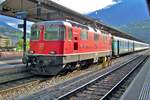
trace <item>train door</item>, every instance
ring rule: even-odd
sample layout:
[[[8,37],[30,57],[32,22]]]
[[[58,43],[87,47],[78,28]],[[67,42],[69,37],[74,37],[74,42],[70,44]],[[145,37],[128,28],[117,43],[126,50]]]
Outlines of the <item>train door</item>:
[[[130,52],[130,43],[128,39],[128,52]]]
[[[67,42],[65,42],[66,44],[65,46],[66,46],[66,50],[65,51],[67,51],[68,53],[73,53],[73,33],[72,33],[72,27],[67,27],[66,30],[68,30],[68,41]],[[66,36],[67,36],[67,35]],[[66,37],[67,38],[67,37]],[[65,49],[65,48],[64,49]]]
[[[119,55],[120,49],[121,49],[119,44],[119,40],[117,40],[117,55]]]
[[[115,41],[113,37],[112,38],[112,55],[115,55]]]
[[[133,51],[135,51],[135,43],[133,41]]]
[[[73,48],[74,52],[78,52],[78,48],[79,50],[78,46],[79,38],[79,34],[77,28],[74,28],[72,34],[73,32]]]

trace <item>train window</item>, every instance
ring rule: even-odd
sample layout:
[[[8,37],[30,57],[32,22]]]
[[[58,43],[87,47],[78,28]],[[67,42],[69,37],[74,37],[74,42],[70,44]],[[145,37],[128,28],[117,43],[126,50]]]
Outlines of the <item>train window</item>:
[[[107,38],[108,40],[107,36],[108,36],[106,31],[102,30],[101,29],[102,35],[103,43],[106,44],[107,42]]]
[[[31,29],[31,38],[30,36],[31,40],[39,40],[40,36],[40,29],[39,31],[37,26],[33,26]]]
[[[68,40],[72,40],[72,28],[69,28],[68,31]]]
[[[107,37],[107,33],[105,36],[105,41],[106,43],[108,38]]]
[[[106,35],[104,35],[104,43],[106,43]]]
[[[94,33],[94,40],[97,41],[99,40],[99,34],[98,33]]]
[[[59,29],[60,34],[59,32],[60,38],[61,40],[65,40],[66,35],[65,37],[66,33],[65,35],[65,27],[64,26],[60,26]]]
[[[81,36],[81,40],[88,40],[88,34],[87,30],[83,29],[81,31],[80,38]]]
[[[106,39],[106,34],[103,33],[102,35],[103,39],[103,41],[105,44],[107,40]]]
[[[46,28],[45,31],[44,38],[47,40],[64,40],[65,36],[65,28],[61,26],[50,26]]]

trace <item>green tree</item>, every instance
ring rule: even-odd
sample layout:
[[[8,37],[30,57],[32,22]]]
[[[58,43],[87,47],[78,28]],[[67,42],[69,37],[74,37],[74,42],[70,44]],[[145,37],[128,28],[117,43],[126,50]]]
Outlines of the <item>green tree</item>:
[[[19,51],[23,50],[23,40],[21,39],[19,39],[17,45],[17,51]]]
[[[30,44],[29,40],[28,39],[26,42],[26,47],[28,51]]]
[[[6,43],[6,46],[10,46],[10,40],[8,38],[5,43]]]
[[[24,40],[20,39],[17,44],[17,51],[22,51],[23,49],[23,41]],[[26,43],[26,48],[28,51],[29,47],[29,40],[27,40]]]

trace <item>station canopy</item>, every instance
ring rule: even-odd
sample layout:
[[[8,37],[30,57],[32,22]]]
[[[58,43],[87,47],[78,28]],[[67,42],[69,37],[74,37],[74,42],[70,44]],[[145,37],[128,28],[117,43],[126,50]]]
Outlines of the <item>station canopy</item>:
[[[16,14],[19,12],[27,12],[27,20],[35,22],[42,21],[54,20],[61,19],[67,19],[71,20],[76,21],[82,24],[89,25],[96,28],[106,31],[112,34],[113,35],[130,39],[143,42],[141,40],[137,39],[130,35],[124,32],[122,32],[117,29],[107,25],[103,23],[98,20],[95,20],[79,13],[69,9],[63,6],[49,0],[1,0],[0,5],[0,14],[8,16],[15,17],[16,19]]]
[[[150,15],[150,0],[147,0],[147,4],[149,13]]]

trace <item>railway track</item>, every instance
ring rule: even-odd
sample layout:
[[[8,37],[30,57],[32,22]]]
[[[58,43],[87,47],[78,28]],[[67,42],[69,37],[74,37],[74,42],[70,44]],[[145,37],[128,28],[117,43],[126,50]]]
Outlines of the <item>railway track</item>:
[[[1,65],[0,68],[0,84],[15,80],[21,79],[33,76],[33,75],[28,72],[24,64],[11,64],[13,65],[3,64],[5,65]]]
[[[12,73],[16,73],[23,72],[27,71],[26,66],[23,64],[13,64],[15,65],[11,64],[12,65],[5,64],[7,65],[1,65],[0,68],[0,76],[3,75],[11,74]]]
[[[68,81],[66,81],[53,87],[49,88],[39,91],[36,92],[32,94],[27,96],[23,96],[22,98],[26,100],[27,99],[37,100],[41,98],[46,99],[54,100],[55,99],[63,99],[65,98],[66,99],[64,100],[69,99],[73,96],[77,94],[78,91],[80,91],[79,95],[80,94],[82,89],[87,86],[91,86],[89,85],[94,84],[95,81],[100,80],[104,80],[105,78],[108,80],[110,78],[107,78],[106,77],[112,73],[113,73],[118,70],[124,68],[128,67],[130,64],[128,63],[134,62],[132,63],[137,64],[137,62],[141,62],[139,61],[143,59],[143,57],[145,58],[147,57],[143,56],[139,57],[139,55],[142,55],[146,53],[147,52],[143,52],[143,53],[133,56],[135,57],[128,58],[128,60],[121,63],[120,61],[118,64],[113,64],[116,66],[112,67],[109,67],[102,71],[93,72],[92,74],[92,72],[89,74],[81,76],[83,77],[78,77]],[[128,68],[131,68],[126,71],[130,71],[134,65],[132,65],[133,66]],[[127,73],[122,74],[125,76]],[[80,88],[81,86],[81,90]],[[65,96],[66,94],[66,98]],[[142,59],[139,59],[140,58]],[[64,98],[63,97],[64,95]]]
[[[28,72],[18,72],[20,73],[15,73],[11,74],[3,75],[0,76],[0,84],[1,84],[13,81],[22,79],[34,76]]]
[[[11,100],[13,98],[19,99],[21,95],[21,99],[23,96],[23,98],[29,95],[29,96],[34,93],[39,92],[41,90],[45,89],[48,85],[48,83],[50,87],[53,86],[52,88],[55,88],[54,83],[55,85],[56,83],[55,81],[57,81],[57,83],[56,88],[57,86],[60,87],[62,89],[63,89],[67,88],[75,83],[75,84],[77,83],[78,85],[78,81],[82,80],[86,79],[86,75],[87,76],[91,77],[91,79],[95,78],[93,77],[90,76],[94,75],[92,76],[98,77],[99,72],[98,70],[93,72],[90,70],[91,71],[88,75],[88,72],[85,76],[84,74],[78,77],[74,78],[70,80],[67,80],[63,83],[59,85],[58,83],[60,83],[59,80],[64,80],[63,77],[63,76],[59,78],[60,77],[53,77],[52,79],[48,78],[50,79],[41,78],[41,79],[36,78],[32,78],[32,75],[30,80],[30,77],[22,79],[18,79],[18,81],[11,82],[11,81],[6,84],[0,85],[0,95],[2,95],[9,98],[10,96]],[[134,55],[134,57],[130,56],[132,57],[126,57],[128,58],[124,57],[126,58],[128,62],[137,57],[137,55]],[[104,73],[103,74],[110,70],[110,69],[114,69],[113,67],[111,68],[112,67],[108,68],[109,70],[104,71]],[[117,63],[119,64],[120,63],[120,66],[123,65],[123,61],[122,63],[120,62],[118,63],[118,60]],[[69,76],[67,75],[65,76],[64,77],[64,78]],[[30,92],[26,92],[29,90],[30,90]],[[22,95],[22,91],[23,93],[25,95]],[[121,62],[123,60],[122,58]],[[31,92],[32,90],[33,92],[33,93]],[[87,71],[89,70],[88,68]],[[25,94],[28,93],[30,94]],[[18,76],[20,76],[19,74]],[[47,81],[44,81],[45,80]],[[67,85],[68,84],[70,85]]]
[[[27,86],[29,87],[33,85],[34,83],[34,85],[39,83],[41,81],[37,79],[38,80],[33,79],[33,77],[28,78],[30,77],[26,78],[25,78],[20,81],[21,80],[12,81],[9,83],[1,84],[0,87],[0,95],[6,94],[6,93],[10,92],[15,91],[24,87],[28,87]]]
[[[115,85],[105,96],[102,96],[104,97],[100,99],[103,100],[108,100],[109,99],[114,100],[118,100],[122,95],[130,84],[135,77],[141,69],[146,62],[149,57],[150,56],[145,57],[145,59],[142,59],[144,60],[138,63],[137,64],[128,74]]]
[[[147,59],[147,56],[141,56],[116,69],[103,75],[96,78],[87,83],[82,85],[83,86],[78,87],[73,90],[66,93],[56,98],[58,100],[67,100],[65,99],[72,100],[95,100],[99,99],[101,100],[105,100],[109,99],[113,91],[128,77],[133,73],[135,69],[139,67],[142,63],[144,61]]]
[[[35,85],[37,85],[46,80],[50,78],[46,78],[35,76],[31,76],[29,77],[28,77],[21,79],[13,81],[7,82],[9,83],[0,84],[0,95],[2,96],[8,93],[13,93],[15,91],[19,91],[21,89],[27,88],[31,88]]]
[[[24,64],[5,64],[1,64],[0,69],[0,95],[4,94],[9,91],[11,91],[24,86],[29,86],[34,83],[37,83],[37,80],[34,80],[33,76],[34,78],[34,75],[30,73],[29,73]],[[11,63],[9,62],[13,63],[13,61],[17,61],[16,60],[12,60],[10,61],[4,61],[9,63]],[[27,84],[22,84],[25,83]]]

